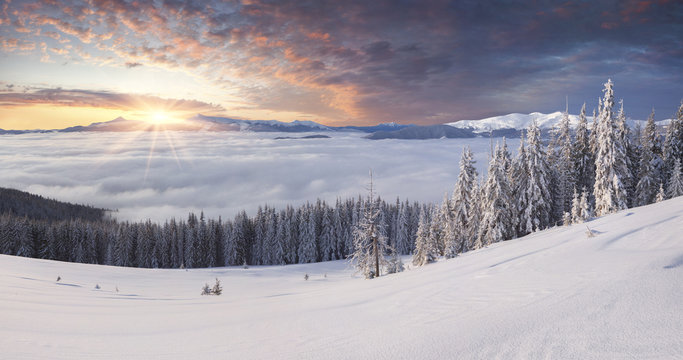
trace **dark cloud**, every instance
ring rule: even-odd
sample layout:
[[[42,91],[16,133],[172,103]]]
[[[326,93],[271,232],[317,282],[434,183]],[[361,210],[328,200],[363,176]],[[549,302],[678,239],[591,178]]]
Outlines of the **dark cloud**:
[[[306,113],[340,121],[371,122],[382,120],[406,122],[433,122],[430,113],[450,114],[452,120],[508,112],[553,111],[562,103],[565,95],[590,100],[600,95],[601,84],[610,76],[615,81],[617,96],[625,98],[627,110],[635,117],[645,117],[651,107],[676,107],[683,92],[683,39],[683,4],[679,1],[531,1],[397,1],[389,0],[363,1],[263,0],[218,2],[166,1],[159,2],[97,1],[87,2],[12,4],[11,20],[22,26],[3,24],[16,30],[9,39],[17,40],[19,30],[45,27],[44,34],[75,37],[86,43],[94,43],[119,57],[122,64],[158,65],[190,69],[220,85],[239,89],[245,101],[267,110],[293,109],[286,95],[293,92],[299,95]],[[17,48],[18,41],[7,41],[5,52]]]
[[[132,68],[140,66],[142,66],[142,64],[138,62],[126,62],[125,65],[128,68]]]

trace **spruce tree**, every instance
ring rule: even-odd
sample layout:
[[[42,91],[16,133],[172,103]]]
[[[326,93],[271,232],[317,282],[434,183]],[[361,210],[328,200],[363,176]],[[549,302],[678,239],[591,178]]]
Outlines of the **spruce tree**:
[[[635,191],[634,202],[634,206],[643,206],[654,202],[658,189],[658,185],[661,181],[661,172],[662,162],[657,153],[656,130],[654,120],[654,108],[647,121],[646,126],[642,134],[641,139],[640,162],[638,172],[638,180]]]
[[[632,164],[631,166],[630,160],[632,156],[631,153],[634,151],[631,142],[630,132],[626,122],[626,118],[623,105],[623,100],[620,100],[620,108],[615,118],[616,136],[619,152],[616,153],[617,155],[619,175],[624,185],[626,193],[626,197],[625,201],[627,205],[633,206],[632,203],[633,196],[635,192],[636,183],[634,183],[634,177],[631,172]]]
[[[384,224],[380,223],[380,217],[379,200],[375,198],[372,177],[372,172],[370,172],[370,184],[368,190],[368,194],[363,215],[359,222],[354,229],[354,252],[350,260],[355,264],[358,271],[364,275],[366,279],[370,279],[380,276],[380,267],[386,265],[386,261],[384,255],[389,248],[382,228]]]
[[[422,266],[435,261],[438,259],[438,248],[430,235],[430,222],[427,215],[428,211],[427,208],[423,208],[421,212],[420,211],[419,223],[416,234],[415,249],[412,261],[413,265],[418,266]]]
[[[665,179],[671,178],[671,173],[675,165],[676,160],[683,162],[683,102],[682,102],[675,117],[671,121],[668,126],[663,146],[663,175]]]
[[[496,151],[499,155],[492,158],[489,165],[487,180],[484,189],[482,215],[482,219],[479,236],[479,241],[484,247],[494,243],[512,238],[513,230],[511,192],[507,176],[504,171],[503,164],[503,159],[497,145]]]
[[[468,251],[473,239],[473,230],[470,225],[470,219],[475,210],[477,194],[474,193],[475,186],[477,179],[477,174],[472,157],[472,153],[469,147],[465,147],[460,161],[460,170],[454,191],[452,197],[452,216],[453,230],[455,234],[455,242],[446,252],[447,257],[452,257],[459,253]],[[451,247],[455,245],[457,248]],[[474,225],[478,226],[478,223]]]
[[[526,198],[525,194],[528,187],[528,173],[527,169],[528,163],[525,145],[524,134],[522,133],[518,150],[517,155],[512,164],[510,177],[512,196],[511,200],[515,211],[514,228],[515,236],[522,236],[527,234],[520,229],[520,216],[527,207]]]
[[[570,131],[570,123],[568,109],[566,109],[560,122],[557,133],[554,161],[555,172],[557,177],[556,190],[557,188],[555,201],[556,211],[559,215],[571,211],[572,199],[572,193],[576,185],[576,175],[574,167],[573,147],[573,143]]]
[[[590,136],[587,125],[586,110],[585,102],[581,109],[578,122],[574,144],[572,152],[577,189],[589,188],[592,189],[594,182],[594,170],[595,162],[590,144]]]
[[[681,159],[676,159],[669,179],[668,184],[666,195],[669,199],[683,195],[683,175],[681,172]]]
[[[626,165],[623,159],[626,155],[621,142],[618,138],[615,123],[613,109],[614,104],[613,83],[609,78],[605,86],[602,107],[597,122],[597,150],[595,159],[596,167],[596,179],[593,191],[596,203],[595,208],[596,215],[601,216],[627,208],[627,195],[623,177],[624,173],[623,169]]]
[[[659,189],[656,196],[655,201],[657,203],[664,201],[666,198],[666,197],[663,185],[664,184],[660,183],[659,188]]]
[[[581,214],[581,197],[576,190],[576,188],[574,188],[573,196],[572,200],[571,221],[573,223],[579,223],[583,222],[583,220]]]
[[[552,213],[552,200],[549,185],[549,167],[546,156],[541,143],[540,134],[540,130],[534,121],[527,131],[528,141],[527,152],[526,150],[528,178],[527,187],[523,195],[525,197],[522,202],[525,207],[521,209],[520,218],[520,233],[525,234],[543,229],[551,225]]]

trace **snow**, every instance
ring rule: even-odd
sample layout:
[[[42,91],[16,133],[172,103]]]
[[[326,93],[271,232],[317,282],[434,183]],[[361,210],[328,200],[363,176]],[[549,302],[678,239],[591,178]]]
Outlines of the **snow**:
[[[683,196],[662,203],[626,210],[583,224],[554,228],[464,254],[458,257],[372,280],[364,280],[342,261],[306,265],[178,270],[154,270],[110,267],[0,256],[0,347],[4,359],[24,359],[275,358],[289,359],[312,358],[409,358],[432,359],[458,358],[581,359],[630,358],[674,359],[683,357],[683,242],[679,233],[683,227]],[[225,292],[220,296],[199,296],[204,283],[212,284],[220,278]],[[588,238],[586,225],[596,236]]]

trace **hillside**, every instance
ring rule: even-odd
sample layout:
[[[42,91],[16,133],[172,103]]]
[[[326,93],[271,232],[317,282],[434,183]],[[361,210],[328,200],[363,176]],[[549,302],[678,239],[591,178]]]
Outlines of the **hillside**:
[[[67,220],[79,218],[84,220],[95,221],[102,220],[107,210],[84,205],[73,204],[45,198],[41,196],[13,189],[3,188],[0,187],[0,214],[10,214],[20,217],[26,217],[37,220]]]
[[[683,196],[665,202],[623,211],[585,224],[555,228],[465,254],[457,258],[373,280],[362,280],[343,262],[282,266],[180,270],[151,270],[65,263],[0,255],[0,345],[6,358],[98,359],[119,358],[145,359],[150,358],[388,358],[513,358],[528,359],[683,358],[683,317],[680,302],[683,292],[683,242],[679,239],[683,223]],[[218,277],[225,288],[222,296],[199,296],[202,284],[212,282]],[[587,225],[596,236],[587,237]]]

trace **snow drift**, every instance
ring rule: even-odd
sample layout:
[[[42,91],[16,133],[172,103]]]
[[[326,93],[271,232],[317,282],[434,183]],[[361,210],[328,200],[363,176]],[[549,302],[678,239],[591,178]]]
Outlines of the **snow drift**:
[[[680,300],[683,295],[683,196],[662,203],[626,210],[583,224],[554,228],[474,251],[452,259],[372,280],[363,280],[344,262],[283,266],[178,270],[156,270],[109,267],[0,256],[0,347],[7,358],[97,359],[118,358],[383,358],[524,358],[602,359],[607,358],[683,358],[683,315]],[[200,296],[203,283],[212,284],[217,277],[224,287],[222,296]]]

